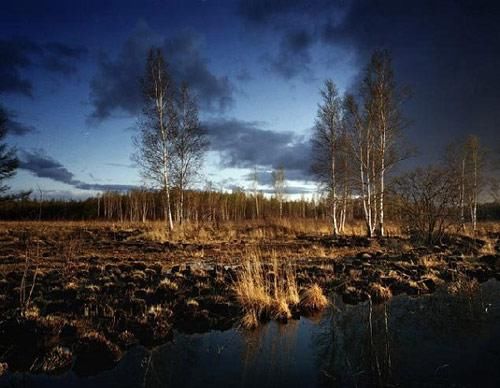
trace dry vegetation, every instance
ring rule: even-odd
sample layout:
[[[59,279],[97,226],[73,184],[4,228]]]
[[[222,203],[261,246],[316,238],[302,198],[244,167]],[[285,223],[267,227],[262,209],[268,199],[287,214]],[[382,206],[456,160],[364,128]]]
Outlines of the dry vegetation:
[[[319,286],[315,284],[304,290],[305,296],[299,298],[299,286],[296,280],[295,271],[290,262],[279,262],[274,252],[273,254],[272,263],[267,265],[263,263],[261,255],[257,253],[249,253],[245,259],[234,285],[234,289],[238,303],[242,306],[244,313],[241,323],[244,328],[254,328],[259,322],[273,319],[284,322],[301,312],[310,312],[320,310],[327,306],[326,298]]]
[[[459,295],[469,295],[477,289],[478,283],[499,275],[500,229],[496,224],[481,224],[475,238],[464,235],[451,235],[440,244],[429,246],[415,245],[394,226],[388,229],[392,236],[381,239],[368,239],[356,233],[332,239],[328,234],[329,226],[324,220],[283,220],[219,224],[186,224],[172,232],[167,231],[163,223],[53,222],[5,222],[0,225],[0,362],[3,370],[59,373],[72,366],[67,362],[75,356],[74,370],[85,376],[114,365],[127,349],[138,343],[149,347],[171,340],[174,328],[188,333],[238,326],[252,328],[270,319],[283,322],[324,309],[328,303],[327,295],[333,292],[340,294],[344,303],[357,303],[369,300],[382,304],[396,294],[422,295],[441,290]]]

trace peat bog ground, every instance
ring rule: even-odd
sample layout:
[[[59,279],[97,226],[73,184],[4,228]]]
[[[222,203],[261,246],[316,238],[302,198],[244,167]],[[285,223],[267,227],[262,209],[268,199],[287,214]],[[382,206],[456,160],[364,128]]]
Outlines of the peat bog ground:
[[[70,369],[80,376],[90,376],[111,368],[136,344],[150,349],[170,342],[174,336],[242,327],[249,331],[269,320],[285,324],[325,307],[325,295],[341,299],[343,304],[352,305],[367,301],[376,305],[401,294],[416,297],[442,290],[451,295],[465,295],[475,292],[480,284],[492,278],[500,279],[500,233],[498,225],[487,225],[477,237],[453,235],[433,246],[423,246],[396,235],[380,239],[368,239],[355,233],[334,239],[328,236],[325,225],[315,224],[297,227],[279,221],[214,227],[209,225],[186,228],[183,236],[166,236],[161,225],[61,222],[7,222],[0,224],[0,375],[18,372],[59,375]]]

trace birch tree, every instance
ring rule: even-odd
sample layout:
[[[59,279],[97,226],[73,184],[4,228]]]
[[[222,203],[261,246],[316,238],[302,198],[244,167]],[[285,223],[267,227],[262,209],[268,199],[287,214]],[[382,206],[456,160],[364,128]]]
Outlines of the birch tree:
[[[257,167],[253,167],[255,168],[251,174],[250,178],[252,182],[251,186],[255,203],[255,214],[256,218],[260,218],[259,203],[259,194],[258,196],[259,179],[258,174]]]
[[[339,152],[337,154],[338,159],[337,163],[337,181],[341,190],[339,201],[340,208],[339,215],[339,232],[344,233],[347,216],[347,208],[352,195],[351,189],[352,185],[352,177],[354,173],[352,159],[350,153],[350,147],[349,140],[345,128],[345,118],[344,116],[343,131],[338,142],[338,148]]]
[[[401,131],[406,124],[401,114],[401,106],[406,98],[406,93],[397,87],[392,68],[392,60],[387,50],[374,51],[367,70],[364,85],[369,113],[371,117],[375,138],[376,164],[374,175],[378,175],[378,235],[385,236],[384,223],[384,204],[386,188],[386,175],[388,170],[404,156],[400,147]]]
[[[335,85],[332,80],[326,80],[324,87],[321,91],[322,103],[318,106],[317,117],[312,138],[313,156],[314,156],[313,167],[313,171],[317,177],[326,193],[330,203],[333,234],[336,237],[339,233],[338,194],[338,185],[339,187],[337,172],[338,168],[337,163],[340,153],[340,140],[343,135],[343,103]]]
[[[401,131],[407,125],[401,113],[401,105],[406,99],[407,93],[404,89],[397,87],[394,77],[390,54],[385,50],[374,52],[365,71],[365,76],[360,87],[360,103],[352,96],[346,97],[346,103],[349,114],[349,128],[353,154],[359,163],[360,187],[368,236],[372,236],[377,232],[379,236],[385,236],[385,217],[384,210],[385,206],[386,178],[388,171],[399,161],[409,155],[401,144]]]
[[[177,209],[179,223],[183,223],[185,208],[185,190],[191,185],[198,174],[202,164],[204,155],[208,145],[205,134],[200,124],[198,116],[198,109],[196,99],[192,96],[187,84],[183,83],[181,87],[177,104],[178,118],[178,122],[175,135],[173,141],[174,145],[172,159],[172,175],[174,184],[179,190]]]
[[[471,229],[475,234],[477,227],[477,209],[479,197],[484,187],[485,181],[483,175],[486,162],[485,151],[481,145],[478,137],[474,135],[470,135],[464,140],[452,143],[448,147],[445,156],[445,162],[447,166],[453,173],[457,181],[457,186],[459,194],[458,207],[460,229],[465,230],[467,224],[470,220]]]
[[[174,102],[174,85],[167,71],[167,66],[160,49],[151,49],[148,55],[145,74],[143,81],[143,89],[144,103],[142,119],[140,121],[140,135],[134,140],[137,150],[134,159],[140,167],[143,177],[163,192],[165,205],[164,204],[165,218],[171,231],[174,227],[172,217],[170,191],[172,182],[170,175],[173,161],[172,157],[177,120]]]
[[[282,218],[283,212],[283,204],[285,193],[286,186],[285,185],[285,176],[284,169],[285,168],[281,167],[276,170],[272,172],[272,176],[273,186],[275,194],[276,199],[279,205],[279,217]]]
[[[481,148],[479,140],[477,136],[472,135],[468,137],[465,145],[468,159],[468,202],[473,233],[475,234],[477,229],[477,209],[479,196],[483,185],[482,172],[484,165],[484,150]]]
[[[347,95],[345,99],[346,111],[347,111],[346,124],[348,135],[348,143],[352,157],[358,165],[358,190],[362,205],[367,236],[371,238],[375,234],[376,220],[376,211],[375,194],[376,188],[374,140],[374,132],[371,123],[371,118],[369,112],[360,110],[358,104],[352,95]]]

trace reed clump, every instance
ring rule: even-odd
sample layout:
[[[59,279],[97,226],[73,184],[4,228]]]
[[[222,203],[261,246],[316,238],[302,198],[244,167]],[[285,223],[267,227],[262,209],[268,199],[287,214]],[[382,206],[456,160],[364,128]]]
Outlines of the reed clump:
[[[369,285],[368,292],[370,296],[370,297],[374,303],[382,303],[387,301],[391,299],[392,297],[392,293],[390,289],[390,288],[384,286],[378,283],[370,283]]]
[[[256,327],[261,322],[272,319],[284,322],[293,317],[293,313],[302,310],[312,311],[324,308],[328,303],[319,286],[314,285],[304,291],[305,299],[300,297],[294,268],[288,262],[280,263],[275,253],[271,254],[271,263],[264,263],[259,252],[252,252],[246,257],[238,276],[233,285],[237,300],[243,310],[244,314],[240,322],[242,327],[250,329]]]
[[[328,299],[324,294],[320,286],[316,283],[311,286],[307,288],[301,293],[300,300],[300,304],[301,311],[309,313],[322,310],[328,305]]]

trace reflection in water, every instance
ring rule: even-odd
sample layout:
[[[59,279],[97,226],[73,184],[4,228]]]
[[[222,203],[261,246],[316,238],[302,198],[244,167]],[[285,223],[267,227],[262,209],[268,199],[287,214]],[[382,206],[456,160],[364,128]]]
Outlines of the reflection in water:
[[[191,336],[178,335],[176,342],[157,349],[154,358],[155,372],[151,371],[148,381],[149,386],[171,385],[188,387],[229,385],[249,387],[358,386],[419,386],[423,385],[494,386],[499,382],[500,374],[496,367],[500,360],[498,352],[500,333],[498,325],[500,315],[499,282],[489,281],[472,297],[453,297],[443,294],[417,298],[402,296],[394,298],[389,304],[373,306],[368,303],[355,306],[343,305],[339,298],[334,298],[333,307],[319,317],[291,321],[286,325],[271,323],[251,332],[234,330]]]
[[[275,387],[278,383],[288,386],[306,386],[310,384],[314,369],[315,363],[311,346],[311,336],[301,334],[309,331],[313,323],[306,320],[297,320],[285,325],[271,323],[252,331],[231,330],[224,332],[212,332],[208,334],[194,335],[177,334],[174,342],[158,348],[153,354],[151,366],[147,379],[147,386],[181,386],[185,387],[214,386],[244,386]]]
[[[325,362],[322,366],[327,371],[320,385],[329,386],[451,386],[499,386],[500,378],[500,353],[500,328],[498,324],[500,316],[500,287],[498,282],[490,281],[482,286],[481,291],[471,297],[453,297],[441,294],[418,298],[396,297],[389,304],[370,307],[369,303],[356,306],[344,306],[337,301],[337,310],[332,316],[332,322],[327,331],[314,337],[316,348]]]
[[[339,299],[335,299],[336,311],[332,314],[330,324],[325,325],[327,329],[321,335],[314,338],[318,352],[322,355],[322,360],[327,360],[322,367],[323,377],[320,382],[326,386],[330,385],[355,386],[374,385],[385,386],[390,383],[392,375],[392,362],[391,349],[392,341],[390,333],[389,313],[390,307],[386,305],[373,306],[369,302],[359,306],[344,306]]]
[[[331,308],[320,316],[292,321],[284,326],[273,322],[254,331],[229,330],[224,332],[215,331],[203,334],[187,335],[176,333],[174,341],[150,351],[139,347],[130,351],[115,369],[92,378],[80,379],[71,373],[57,377],[22,375],[10,376],[9,386],[137,387],[187,387],[234,386],[266,388],[319,386],[332,387],[395,386],[500,386],[500,325],[500,282],[491,281],[482,285],[481,290],[473,297],[453,297],[443,294],[414,298],[399,295],[386,305],[372,306],[368,303],[355,306],[343,305],[340,299],[334,298]]]

